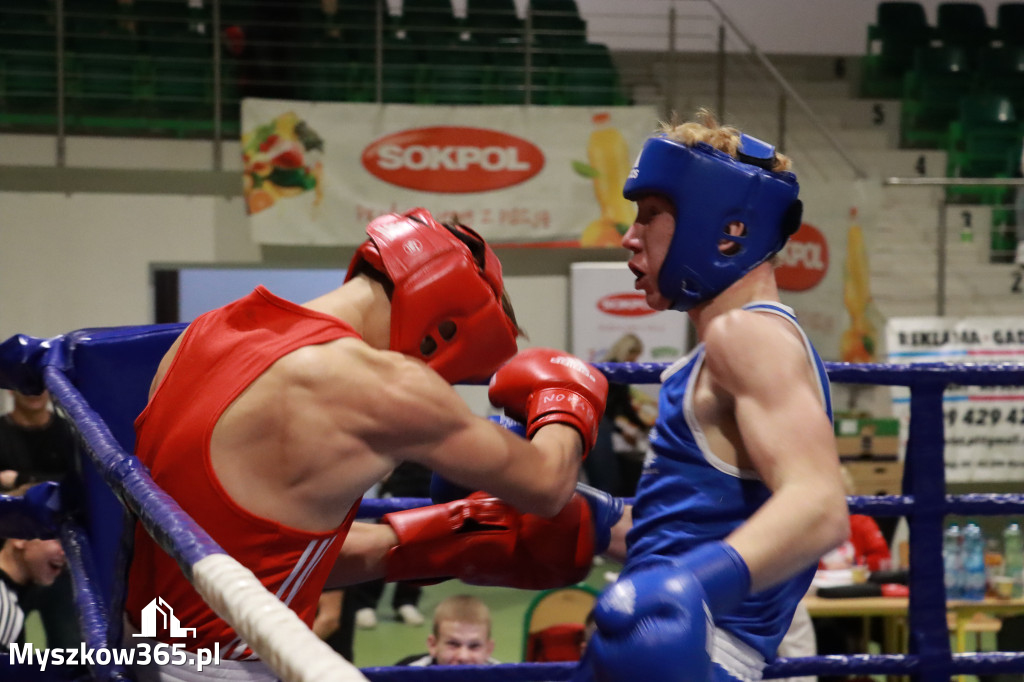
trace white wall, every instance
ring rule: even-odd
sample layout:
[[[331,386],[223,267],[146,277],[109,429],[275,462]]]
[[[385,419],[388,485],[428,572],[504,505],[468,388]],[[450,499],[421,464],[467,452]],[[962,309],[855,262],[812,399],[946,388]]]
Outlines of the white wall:
[[[5,339],[16,332],[45,337],[84,327],[147,323],[152,321],[152,296],[149,281],[149,263],[153,261],[213,261],[215,254],[214,198],[151,197],[135,195],[0,193],[0,212],[4,216],[0,241],[0,336]]]

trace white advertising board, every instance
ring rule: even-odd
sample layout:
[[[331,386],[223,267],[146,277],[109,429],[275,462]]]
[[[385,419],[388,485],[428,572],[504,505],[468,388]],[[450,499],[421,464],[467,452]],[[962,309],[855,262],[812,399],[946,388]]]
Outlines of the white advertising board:
[[[956,483],[1024,481],[1024,386],[950,386],[943,395],[943,420],[945,431],[945,462],[947,481]],[[1024,318],[1013,317],[959,318],[931,317],[891,318],[885,327],[889,362],[897,364],[946,362],[953,363],[1019,363],[1024,361]],[[901,419],[901,433],[905,439],[909,420],[909,388],[893,387],[893,414]]]
[[[646,305],[643,293],[634,289],[634,276],[624,263],[574,263],[571,267],[571,291],[572,353],[588,361],[600,363],[613,344],[627,334],[636,334],[644,348],[637,362],[671,362],[683,355],[688,349],[688,316],[678,311],[654,311]],[[657,386],[652,386],[653,395],[657,393]]]

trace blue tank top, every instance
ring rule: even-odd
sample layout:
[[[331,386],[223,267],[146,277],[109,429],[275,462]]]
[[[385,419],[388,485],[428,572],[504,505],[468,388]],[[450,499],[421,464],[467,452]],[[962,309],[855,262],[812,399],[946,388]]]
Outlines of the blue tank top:
[[[624,575],[679,556],[702,543],[723,539],[749,518],[772,494],[756,473],[723,462],[711,452],[694,414],[693,395],[697,375],[704,361],[704,346],[700,343],[691,353],[665,370],[659,395],[659,413],[647,453],[633,511],[633,525],[627,536],[628,552]],[[759,680],[765,663],[775,658],[777,648],[790,624],[794,610],[809,587],[817,566],[811,564],[805,571],[769,589],[749,595],[734,612],[715,616],[716,632],[711,660],[740,680]],[[791,309],[776,302],[754,302],[743,309],[778,315],[790,321],[801,333],[809,361],[816,367],[823,409],[832,418],[829,384],[824,365],[799,325]]]

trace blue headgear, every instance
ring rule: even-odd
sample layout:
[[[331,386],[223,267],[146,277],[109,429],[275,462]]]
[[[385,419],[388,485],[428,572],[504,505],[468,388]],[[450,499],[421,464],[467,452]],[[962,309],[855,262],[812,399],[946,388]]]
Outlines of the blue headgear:
[[[691,146],[660,135],[647,139],[624,186],[624,198],[635,200],[652,193],[664,195],[674,203],[676,228],[658,278],[659,291],[672,302],[672,308],[684,311],[719,294],[749,271],[778,252],[800,224],[803,204],[797,199],[799,187],[794,174],[769,170],[776,154],[773,146],[745,134],[741,136],[737,160],[703,142]],[[746,226],[746,235],[732,236],[727,233],[729,222],[740,221]],[[728,255],[719,252],[719,242],[722,238],[737,244],[736,252]]]

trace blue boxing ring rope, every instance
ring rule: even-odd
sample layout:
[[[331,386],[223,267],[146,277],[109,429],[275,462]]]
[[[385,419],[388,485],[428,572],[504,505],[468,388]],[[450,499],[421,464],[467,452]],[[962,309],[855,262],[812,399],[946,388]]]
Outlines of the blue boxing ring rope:
[[[123,579],[131,518],[136,518],[181,567],[216,611],[242,633],[249,615],[239,615],[204,590],[207,563],[228,556],[153,480],[132,454],[131,422],[141,409],[157,362],[184,325],[150,325],[141,327],[83,330],[49,340],[18,335],[0,344],[0,387],[35,393],[46,387],[60,410],[73,422],[82,447],[80,491],[48,484],[33,487],[23,499],[0,496],[0,537],[59,537],[68,556],[78,618],[86,647],[98,648],[119,646]],[[1001,515],[1024,513],[1024,495],[946,495],[942,394],[949,385],[1024,385],[1024,364],[969,365],[935,364],[904,365],[825,363],[833,383],[903,386],[910,388],[910,423],[901,495],[848,497],[851,511],[882,517],[907,517],[910,535],[909,653],[780,659],[765,668],[765,678],[828,674],[874,674],[907,675],[920,682],[945,682],[957,674],[1024,673],[1024,652],[952,654],[947,626],[942,554],[943,517],[950,514]],[[355,670],[323,645],[326,653],[314,643],[298,664],[278,661],[263,648],[268,644],[257,637],[249,643],[285,680],[417,680],[522,682],[569,679],[575,663],[535,663],[424,668],[390,667]],[[597,363],[612,382],[656,385],[666,363]],[[362,502],[359,518],[376,518],[389,511],[427,505],[427,499],[395,498]],[[56,673],[49,676],[0,658],[0,680],[73,679]],[[131,680],[124,666],[110,661],[89,665],[89,680]],[[224,575],[229,582],[241,581],[229,566]]]

